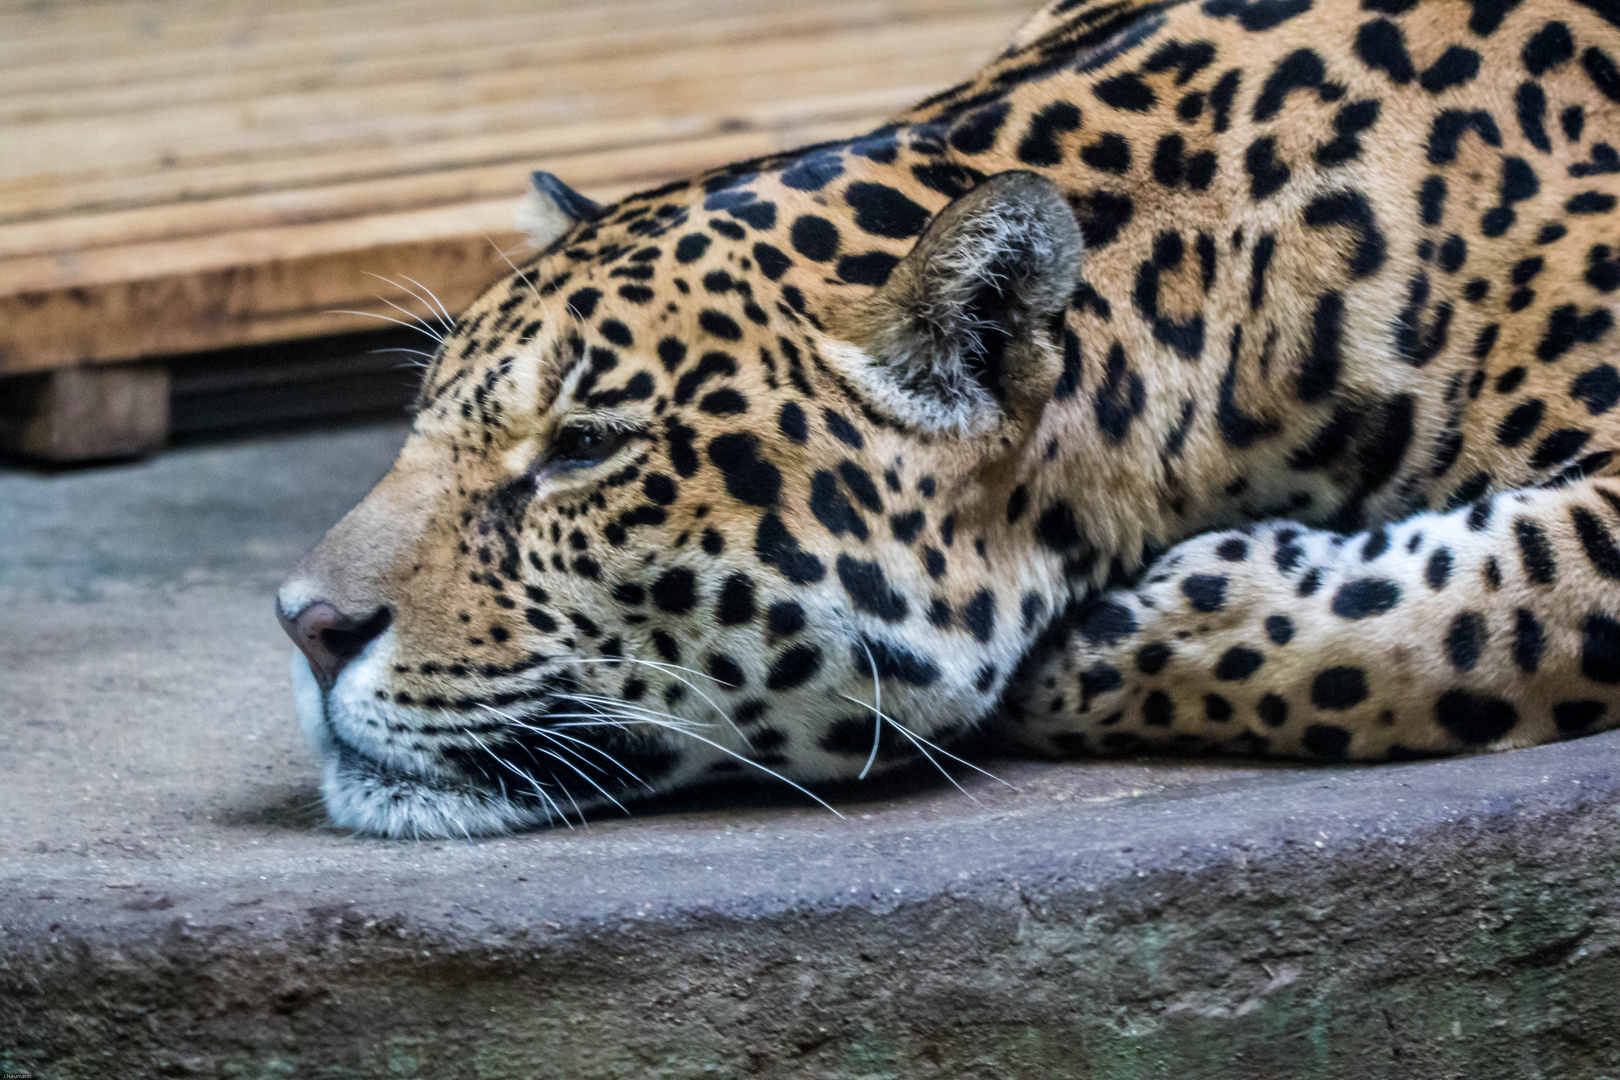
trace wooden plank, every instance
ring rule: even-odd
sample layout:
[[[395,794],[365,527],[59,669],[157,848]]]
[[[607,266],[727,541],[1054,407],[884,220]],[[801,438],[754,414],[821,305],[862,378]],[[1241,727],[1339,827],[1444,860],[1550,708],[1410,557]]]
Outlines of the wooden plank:
[[[373,243],[397,228],[399,240],[511,228],[511,213],[533,167],[560,168],[589,195],[605,202],[715,164],[774,152],[786,146],[828,137],[844,125],[796,128],[792,140],[771,132],[746,133],[490,167],[202,203],[195,207],[163,207],[71,219],[72,230],[49,221],[0,227],[0,296],[32,289],[62,289],[125,280],[137,275],[181,273],[235,266],[256,255],[268,260],[298,259],[349,243]],[[461,207],[471,216],[459,223],[455,215]]]
[[[0,283],[82,281],[96,273],[82,259],[92,249],[158,240],[177,239],[272,226],[300,224],[501,198],[516,201],[528,187],[528,167],[545,167],[566,176],[573,186],[602,195],[606,185],[654,184],[668,178],[691,174],[714,164],[768,154],[796,141],[813,141],[819,135],[833,136],[848,128],[843,124],[796,128],[797,139],[785,140],[773,132],[750,131],[636,145],[599,152],[536,155],[527,161],[408,174],[358,182],[319,184],[244,196],[214,198],[194,203],[163,203],[148,207],[0,225]],[[22,256],[68,253],[78,256],[73,267],[20,264]],[[883,113],[872,113],[866,119],[875,125]]]
[[[615,59],[473,75],[460,79],[416,78],[356,89],[267,96],[237,108],[209,102],[148,109],[137,117],[89,115],[24,125],[0,162],[0,182],[43,175],[70,176],[83,167],[85,146],[96,146],[95,173],[165,171],[224,159],[273,158],[295,149],[302,152],[412,144],[479,133],[504,132],[567,123],[721,110],[743,101],[794,99],[836,88],[844,92],[928,81],[943,66],[958,69],[982,54],[987,25],[981,19],[938,26],[816,36],[812,63],[797,42],[770,41],[729,48],[693,48],[668,57]],[[725,69],[723,82],[705,73]]]
[[[11,34],[0,40],[0,63],[20,78],[34,78],[31,72],[56,68],[59,78],[72,64],[97,63],[113,66],[108,75],[91,78],[115,78],[131,64],[154,71],[151,59],[160,55],[213,68],[224,54],[252,64],[256,58],[296,60],[292,46],[304,53],[326,53],[335,60],[419,49],[441,38],[449,48],[468,40],[488,40],[503,20],[511,32],[533,25],[535,35],[567,45],[615,36],[636,28],[661,29],[675,45],[683,39],[712,40],[722,37],[726,21],[760,13],[798,19],[819,6],[831,7],[834,24],[896,24],[909,19],[930,19],[953,13],[1003,13],[1015,19],[1031,7],[1016,0],[864,0],[865,15],[845,16],[837,10],[844,0],[822,5],[794,0],[642,0],[564,5],[518,1],[514,3],[476,3],[476,12],[463,5],[402,2],[340,8],[298,25],[245,17],[216,25],[185,20],[130,25],[96,34],[76,29],[57,40]]]
[[[592,9],[593,24],[527,3],[511,14],[425,25],[393,17],[368,26],[361,21],[319,37],[267,38],[256,29],[250,40],[183,48],[171,42],[164,52],[138,51],[122,58],[99,50],[61,61],[47,61],[36,47],[13,44],[11,62],[0,65],[0,97],[43,92],[74,92],[111,87],[135,87],[147,82],[166,84],[230,75],[245,83],[256,77],[280,80],[289,73],[320,84],[351,78],[394,60],[410,62],[437,55],[460,62],[459,51],[501,46],[515,50],[511,55],[548,63],[668,50],[699,44],[793,36],[832,28],[892,25],[953,15],[1015,16],[1027,6],[1017,0],[835,0],[811,7],[754,0],[745,5],[670,0],[637,8],[633,17]]]
[[[402,318],[388,300],[424,316],[428,308],[371,277],[407,274],[430,285],[453,310],[466,304],[508,268],[499,251],[519,248],[522,238],[512,230],[510,199],[434,210],[352,219],[334,223],[251,230],[198,240],[170,241],[110,248],[104,256],[128,271],[87,286],[0,294],[0,373],[39,370],[69,363],[96,362],[374,328],[380,323],[335,311],[348,308],[386,318]]]
[[[78,132],[168,119],[166,115],[196,116],[196,106],[220,112],[219,105],[234,101],[241,111],[238,122],[290,124],[350,117],[377,93],[385,93],[390,111],[411,114],[444,112],[474,104],[545,100],[548,94],[634,93],[647,87],[708,80],[690,73],[707,69],[723,56],[728,68],[738,74],[821,69],[824,58],[806,66],[802,46],[807,43],[848,65],[858,59],[902,55],[933,67],[944,54],[980,55],[985,32],[1000,29],[1000,18],[964,17],[940,24],[861,31],[808,26],[792,40],[777,38],[683,45],[660,41],[657,53],[629,46],[613,48],[611,56],[561,56],[553,45],[502,45],[414,57],[398,55],[342,65],[292,64],[264,74],[236,73],[119,85],[0,94],[0,123],[59,141]],[[13,175],[24,170],[25,160],[7,165]]]
[[[368,3],[316,3],[215,5],[194,0],[158,4],[115,0],[111,3],[65,3],[42,8],[13,20],[7,40],[21,57],[84,58],[96,55],[124,55],[205,45],[244,47],[262,40],[316,40],[398,22],[432,29],[439,25],[507,14],[540,6],[566,26],[572,12],[596,10],[611,18],[649,0],[556,0],[540,5],[511,0],[372,0]],[[723,6],[737,0],[713,0],[708,6]],[[691,8],[695,0],[673,0]]]
[[[66,363],[100,362],[360,330],[380,325],[353,311],[383,319],[433,315],[425,304],[379,278],[411,277],[433,290],[452,311],[464,306],[510,269],[501,251],[515,256],[527,249],[512,227],[513,192],[502,197],[401,213],[343,216],[316,224],[273,224],[189,238],[115,242],[76,250],[69,259],[56,252],[0,260],[0,372],[36,371]],[[684,157],[663,146],[638,150],[639,166],[620,153],[578,158],[586,192],[605,202],[694,170],[689,165],[719,163],[780,149],[765,136],[737,136],[689,147]],[[517,169],[519,188],[528,171]],[[492,180],[496,171],[476,170]]]
[[[114,0],[38,5],[0,2],[0,375],[369,328],[380,324],[336,309],[390,317],[428,313],[419,300],[371,275],[420,280],[456,309],[508,269],[494,245],[518,247],[509,212],[531,169],[551,169],[603,201],[726,162],[870,129],[920,96],[971,73],[1014,28],[1031,0],[567,0]]]
[[[407,175],[500,162],[518,166],[531,161],[559,161],[567,155],[659,145],[739,132],[773,132],[789,146],[814,139],[797,133],[825,129],[828,137],[859,132],[919,97],[918,85],[813,96],[789,101],[764,100],[724,111],[550,126],[444,139],[394,147],[286,154],[275,160],[223,164],[139,175],[86,173],[79,178],[34,178],[10,185],[0,180],[0,221],[56,220],[75,214],[153,205],[199,206],[203,201],[256,192],[295,191],[371,178]]]

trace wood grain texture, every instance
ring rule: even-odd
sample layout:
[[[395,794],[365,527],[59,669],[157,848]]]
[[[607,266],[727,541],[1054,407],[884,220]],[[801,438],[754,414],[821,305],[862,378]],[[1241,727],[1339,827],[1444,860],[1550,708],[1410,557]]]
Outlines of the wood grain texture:
[[[1032,6],[1028,0],[257,0],[0,0],[0,375],[373,328],[381,323],[337,308],[396,318],[428,310],[400,281],[405,274],[431,288],[452,309],[470,302],[521,249],[510,212],[532,169],[547,168],[601,201],[726,162],[863,131],[927,93],[964,78],[994,53]]]

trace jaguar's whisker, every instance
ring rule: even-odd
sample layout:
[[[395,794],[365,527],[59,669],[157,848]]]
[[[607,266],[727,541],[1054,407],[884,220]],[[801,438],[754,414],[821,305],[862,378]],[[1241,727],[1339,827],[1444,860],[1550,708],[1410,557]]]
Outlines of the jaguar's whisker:
[[[587,695],[575,694],[570,699],[614,709],[628,710],[662,718],[672,722],[698,728],[710,728],[716,725],[686,719],[666,711],[655,709],[649,706],[598,695]]]
[[[601,793],[606,800],[611,801],[612,805],[617,806],[626,813],[629,814],[630,810],[623,810],[625,806],[620,805],[619,800],[609,795],[608,790],[604,789],[590,777],[586,776],[585,772],[580,771],[580,767],[576,766],[568,759],[561,756],[557,755],[556,751],[546,750],[540,746],[536,746],[532,750],[537,750],[550,758],[555,759],[571,769],[579,774],[586,783],[589,784]],[[569,801],[573,801],[573,792],[570,792],[569,785],[557,782],[556,774],[548,770],[546,773],[558,787],[561,787],[563,793],[569,797]],[[524,772],[516,770],[513,764],[491,753],[491,755],[508,769],[513,769],[518,772],[518,776],[528,776]],[[580,815],[580,824],[585,824],[585,818]],[[574,803],[573,810],[578,811],[578,803]],[[526,727],[522,724],[518,724],[518,727]]]
[[[956,755],[924,737],[912,731],[889,714],[878,712],[880,718],[912,738],[920,739],[935,751],[968,768],[980,773],[988,778],[1016,791],[1016,786],[979,766]],[[846,694],[840,694],[844,699],[868,709],[876,711],[875,707]]]
[[[376,299],[411,319],[414,319],[422,330],[439,340],[442,345],[445,339],[428,321],[421,316],[395,303],[380,295],[373,294]]]
[[[583,771],[554,751],[541,748],[534,748],[567,766],[593,787],[603,796],[628,815],[629,811],[603,787]],[[500,711],[491,706],[483,705],[482,707],[514,725],[546,735],[543,729],[531,727]],[[572,800],[572,796],[564,784],[564,791]]]
[[[721,685],[720,680],[712,676],[681,665],[676,665],[630,657],[604,657],[569,658],[564,662],[576,664],[597,663],[625,663],[638,664],[669,672],[682,671],[704,678]],[[693,683],[677,674],[670,675],[696,693],[728,724],[747,747],[753,745],[748,737],[717,702]]]
[[[434,303],[412,289],[384,276],[369,272],[365,272],[369,276],[388,284],[408,294],[426,307],[434,320],[447,332],[453,332],[455,328],[453,323],[445,323],[436,309]],[[410,312],[414,318],[422,319],[423,325],[431,327],[433,324]],[[393,304],[397,310],[405,310]]]
[[[711,728],[716,725],[687,720],[671,713],[636,704],[591,696],[576,696],[576,700],[595,711],[595,715],[612,715],[631,721],[642,719],[650,723],[655,722],[673,729],[692,730]]]
[[[541,729],[546,736],[554,740],[562,740],[599,754],[607,760],[612,766],[649,790],[654,790],[644,779],[609,753],[583,740],[549,729]],[[589,762],[578,749],[570,751],[583,761]],[[601,771],[606,772],[601,766],[591,765]]]
[[[514,273],[522,276],[519,270],[504,250],[500,248],[488,234],[484,233],[484,238],[497,253],[504,260]],[[550,318],[550,312],[534,281],[526,282],[546,317]]]
[[[962,794],[976,804],[980,804],[980,800],[960,784],[955,777],[936,760],[917,736],[902,725],[888,721],[896,728],[918,749],[933,767],[938,771]]]
[[[866,778],[874,764],[880,747],[883,721],[883,714],[881,710],[881,685],[875,660],[867,643],[862,638],[861,645],[866,654],[871,670],[873,684],[874,702],[870,707],[874,713],[874,738],[870,754],[857,779],[862,781]]]
[[[383,348],[368,350],[367,355],[394,353],[402,353],[422,357],[422,360],[417,360],[402,362],[396,367],[428,370],[435,355],[424,351],[397,347],[395,348]]]
[[[381,314],[345,309],[328,309],[323,313],[330,314],[348,314],[361,317],[367,317],[389,322],[415,331],[424,334],[442,345],[443,339],[420,326]]]
[[[653,720],[640,720],[635,722],[650,724],[654,726],[670,728],[723,753],[739,762],[757,769],[795,789],[843,820],[844,816],[828,803],[803,786],[764,765],[700,735]],[[623,722],[604,718],[594,721],[582,721],[568,726],[623,726]]]
[[[500,764],[522,778],[529,782],[534,792],[550,807],[555,807],[558,814],[569,828],[573,828],[567,817],[535,777],[502,758],[481,740],[475,732],[466,732],[480,747]],[[547,809],[548,825],[550,822],[550,809]]]
[[[589,828],[588,822],[574,795],[567,785],[558,781],[554,773],[548,767],[547,774],[553,784],[560,788],[568,798],[580,822],[581,828]]]
[[[424,291],[437,307],[442,317],[443,321],[451,332],[455,331],[459,326],[440,299],[426,285],[407,275],[401,274],[404,279]]]

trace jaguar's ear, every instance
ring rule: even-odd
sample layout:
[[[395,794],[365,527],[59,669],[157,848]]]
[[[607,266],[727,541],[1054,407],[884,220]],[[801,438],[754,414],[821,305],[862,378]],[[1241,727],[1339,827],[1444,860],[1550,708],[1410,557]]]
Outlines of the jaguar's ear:
[[[531,174],[533,189],[519,201],[515,213],[518,227],[536,248],[544,248],[568,231],[577,222],[594,220],[602,215],[604,208],[573,189],[555,175],[545,171],[536,171]]]
[[[1078,280],[1083,242],[1073,214],[1054,182],[1031,172],[1015,171],[994,175],[944,208],[882,287],[852,311],[832,318],[833,329],[859,351],[843,358],[849,373],[893,413],[923,428],[961,435],[981,434],[1003,423],[1037,420],[1063,369],[1054,331]]]

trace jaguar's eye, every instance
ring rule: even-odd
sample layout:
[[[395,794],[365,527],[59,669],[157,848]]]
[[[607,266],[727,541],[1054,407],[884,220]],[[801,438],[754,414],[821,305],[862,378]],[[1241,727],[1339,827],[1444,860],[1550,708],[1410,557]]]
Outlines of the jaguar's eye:
[[[592,425],[569,425],[560,430],[548,454],[549,462],[553,467],[564,470],[581,468],[601,462],[611,456],[627,442],[631,433],[622,429],[597,427]]]

